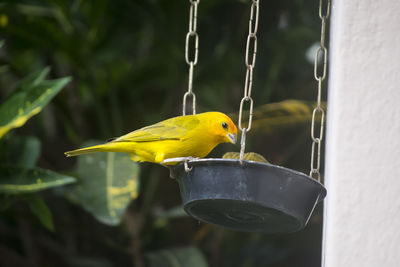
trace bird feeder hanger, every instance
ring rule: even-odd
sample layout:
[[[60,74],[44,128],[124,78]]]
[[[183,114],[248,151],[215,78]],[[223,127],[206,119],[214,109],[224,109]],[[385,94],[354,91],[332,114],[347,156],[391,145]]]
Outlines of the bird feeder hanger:
[[[330,11],[330,0],[327,0],[325,15],[323,12],[323,1],[319,0],[319,16],[321,20],[321,39],[319,47],[315,50],[314,75],[317,82],[317,104],[312,114],[311,133],[312,142],[311,163],[311,170],[309,176],[300,172],[272,164],[243,160],[246,143],[246,135],[251,130],[253,111],[253,100],[251,96],[253,81],[253,71],[256,63],[257,43],[257,35],[259,16],[259,0],[252,0],[250,12],[249,27],[249,33],[247,37],[245,62],[246,68],[244,95],[240,102],[238,127],[241,132],[240,159],[196,159],[188,160],[176,166],[173,171],[179,185],[185,211],[190,215],[198,220],[234,230],[252,232],[281,233],[293,232],[303,229],[306,225],[315,207],[326,195],[326,190],[320,182],[320,156],[325,114],[321,104],[321,87],[326,78],[327,60],[327,49],[325,45],[325,30]],[[193,71],[198,61],[198,52],[199,36],[197,32],[197,11],[200,0],[190,0],[189,19],[189,30],[186,36],[185,59],[189,67],[188,89],[183,98],[183,115],[186,115],[187,98],[192,97],[192,113],[196,114],[196,97],[193,91]],[[247,126],[243,126],[242,117],[245,104],[249,106],[249,114]],[[190,41],[194,42],[194,55],[189,58],[189,45]],[[319,136],[315,135],[315,126],[320,123]],[[319,67],[320,57],[323,63]],[[322,75],[317,71],[322,68]]]

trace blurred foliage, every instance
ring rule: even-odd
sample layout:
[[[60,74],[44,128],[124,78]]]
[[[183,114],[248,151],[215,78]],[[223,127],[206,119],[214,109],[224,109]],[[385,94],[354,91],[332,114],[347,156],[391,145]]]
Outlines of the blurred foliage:
[[[20,166],[4,165],[0,165],[0,178],[1,176],[0,191],[1,193],[14,194],[40,191],[49,188],[63,185],[71,183],[75,181],[75,179],[71,177],[63,175],[58,174],[51,171],[38,168],[24,168]]]
[[[199,267],[207,267],[208,265],[203,255],[197,248],[193,247],[189,247],[185,248],[178,248],[166,249],[149,253],[145,256],[149,259],[149,267],[156,267],[160,266],[171,267],[180,267],[184,266]]]
[[[70,78],[66,78],[50,81],[43,80],[49,71],[46,67],[45,69],[37,73],[32,74],[19,82],[19,86],[15,89],[13,93],[0,108],[0,138],[12,128],[21,127],[30,118],[40,112],[45,105],[70,81]]]
[[[73,202],[81,204],[84,208],[90,212],[100,221],[106,224],[113,225],[118,225],[124,212],[132,199],[136,199],[138,195],[139,183],[139,164],[132,162],[129,155],[121,153],[98,153],[83,156],[78,158],[78,162],[77,173],[80,178],[79,183],[74,186],[73,190],[70,190],[68,196]],[[91,146],[99,142],[86,142],[83,146]]]
[[[9,137],[0,141],[0,148],[1,146],[0,157],[2,160],[0,164],[0,193],[4,198],[2,205],[2,209],[7,209],[14,201],[21,200],[26,202],[32,212],[47,229],[54,230],[53,222],[51,212],[41,197],[37,194],[31,193],[75,182],[75,178],[59,174],[52,171],[35,167],[36,162],[40,153],[41,143],[36,137]],[[34,73],[19,81],[17,88],[13,93],[0,107],[0,139],[11,129],[24,125],[27,120],[41,111],[44,106],[61,90],[70,79],[66,78],[50,81],[44,81],[49,69],[45,68],[44,70]]]
[[[285,100],[280,102],[266,104],[255,108],[253,116],[252,129],[257,132],[262,132],[266,134],[270,134],[283,131],[283,130],[306,125],[310,125],[311,121],[313,110],[316,105],[314,102],[310,102],[295,100]],[[243,119],[244,123],[248,121],[248,112],[244,112]],[[317,113],[316,117],[319,121],[320,114]],[[236,119],[237,115],[231,115],[232,118]],[[323,102],[322,105],[325,109],[325,105]]]
[[[270,235],[239,233],[200,223],[182,213],[177,183],[170,179],[166,168],[146,163],[134,164],[121,154],[102,154],[66,159],[62,152],[80,147],[88,140],[105,140],[181,113],[182,97],[187,85],[188,68],[184,60],[184,46],[188,23],[189,4],[181,1],[100,0],[4,0],[0,2],[0,136],[0,245],[0,266],[204,266],[216,267],[289,266],[320,266],[321,238],[321,206],[317,209],[305,230],[290,235]],[[317,87],[313,75],[313,56],[309,57],[310,49],[319,39],[318,1],[304,0],[283,0],[279,1],[260,2],[260,16],[257,63],[254,73],[253,98],[255,102],[255,113],[252,131],[248,134],[246,150],[261,154],[271,162],[304,172],[308,172],[310,151],[310,118]],[[230,114],[236,120],[245,78],[244,56],[249,14],[249,0],[200,2],[198,28],[200,40],[199,61],[194,71],[194,90],[197,96],[199,112],[217,110]],[[221,157],[226,151],[238,151],[239,147],[226,144],[215,149],[209,157]],[[116,190],[108,191],[107,184]]]

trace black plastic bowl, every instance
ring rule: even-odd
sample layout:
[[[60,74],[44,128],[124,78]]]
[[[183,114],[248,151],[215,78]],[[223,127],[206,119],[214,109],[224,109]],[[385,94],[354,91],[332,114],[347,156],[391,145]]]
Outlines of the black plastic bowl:
[[[243,161],[242,165],[239,160],[221,159],[199,159],[188,162],[188,166],[192,168],[190,172],[185,171],[184,164],[177,165],[173,171],[178,181],[185,211],[196,219],[215,225],[240,231],[275,233],[285,233],[298,231],[305,227],[317,203],[326,197],[326,189],[317,181],[302,173],[282,167],[264,163],[249,161]]]

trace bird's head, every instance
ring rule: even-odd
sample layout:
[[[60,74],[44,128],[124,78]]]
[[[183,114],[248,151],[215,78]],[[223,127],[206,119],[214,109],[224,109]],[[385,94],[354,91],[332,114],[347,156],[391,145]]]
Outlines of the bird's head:
[[[220,143],[231,143],[235,144],[237,140],[237,129],[235,125],[230,118],[226,115],[222,113],[218,112],[210,112],[210,124],[211,124],[209,128],[212,132],[218,139],[219,144]]]

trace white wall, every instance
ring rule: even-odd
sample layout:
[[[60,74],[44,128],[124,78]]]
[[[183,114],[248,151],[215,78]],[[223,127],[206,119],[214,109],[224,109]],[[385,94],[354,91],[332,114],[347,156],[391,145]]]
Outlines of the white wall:
[[[328,102],[326,167],[325,178],[328,194],[325,201],[324,254],[326,267],[400,267],[400,0],[333,0],[331,21],[330,64]]]

